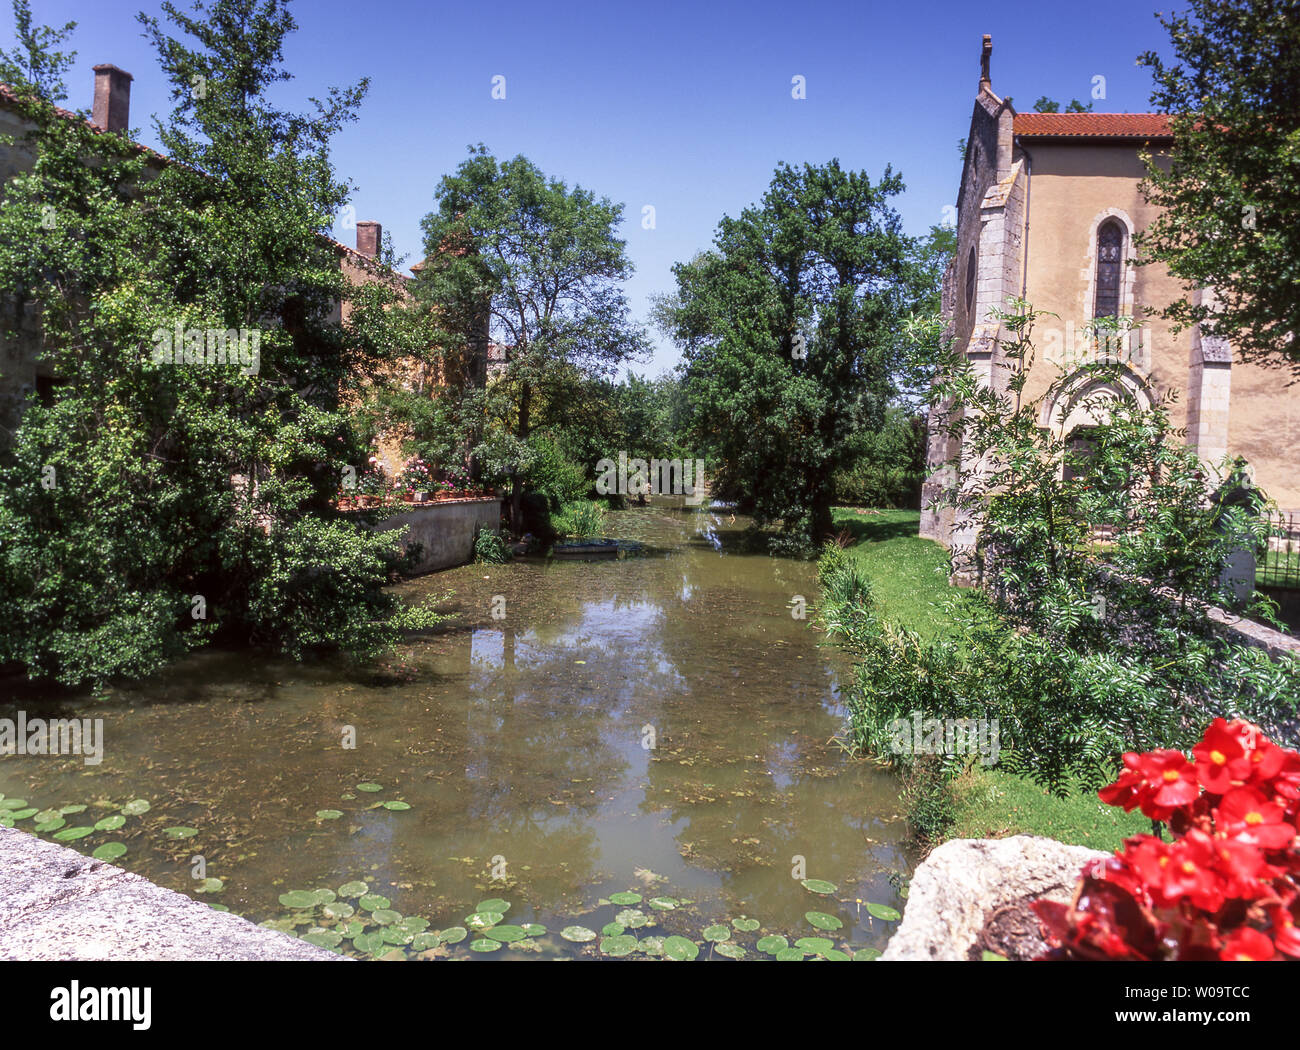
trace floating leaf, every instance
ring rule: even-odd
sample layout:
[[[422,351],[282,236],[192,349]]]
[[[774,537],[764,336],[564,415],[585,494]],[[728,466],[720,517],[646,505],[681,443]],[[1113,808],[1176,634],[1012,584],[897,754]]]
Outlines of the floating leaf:
[[[173,839],[184,839],[193,837],[198,834],[197,829],[185,826],[176,826],[164,828],[164,834]]]
[[[373,909],[371,915],[371,919],[375,922],[381,925],[387,925],[399,922],[402,918],[401,914],[393,910],[387,908]]]
[[[798,948],[792,947],[787,947],[777,952],[775,957],[777,961],[802,961],[805,957],[805,953]]]
[[[986,949],[982,951],[981,960],[984,961],[1009,961],[1006,957]]]
[[[376,952],[386,950],[387,946],[380,934],[376,933],[363,933],[353,937],[352,944],[357,950],[367,954],[372,954]]]
[[[777,935],[768,935],[758,940],[757,945],[758,950],[770,955],[776,955],[781,951],[789,947],[787,939],[783,936]]]
[[[319,888],[313,891],[318,903],[324,905],[332,903],[337,899],[337,894],[331,888]]]
[[[382,785],[371,782],[357,784],[357,789],[366,792],[378,792],[382,790]]]
[[[504,900],[499,898],[494,898],[482,901],[476,906],[475,911],[479,913],[488,912],[498,912],[503,915],[508,912],[511,906],[510,902]]]
[[[438,947],[443,943],[438,933],[422,932],[414,935],[410,945],[413,951],[425,951]]]
[[[603,937],[614,937],[624,934],[626,928],[620,923],[616,921],[608,922],[603,928],[601,932]]]
[[[107,861],[111,861],[123,855],[127,852],[127,848],[122,842],[108,842],[98,847],[93,851],[92,856],[96,859]]]
[[[382,937],[386,943],[397,945],[406,945],[411,943],[414,937],[414,933],[406,930],[397,925],[387,925],[381,932]]]
[[[196,888],[195,886],[195,892],[202,893],[210,893],[221,892],[224,888],[224,884],[223,880],[214,877],[210,877],[202,880]]]
[[[838,886],[825,880],[811,879],[806,879],[802,881],[802,885],[811,892],[822,895],[827,895],[836,892]]]
[[[468,932],[466,928],[460,926],[456,926],[440,931],[439,938],[443,944],[456,944],[462,941],[468,936]]]
[[[341,920],[349,918],[355,913],[355,908],[351,904],[341,901],[335,901],[327,904],[322,908],[322,916],[328,919],[335,920]]]
[[[866,961],[878,959],[882,954],[881,950],[873,947],[867,947],[856,950],[853,957],[855,961]]]
[[[39,811],[34,807],[29,807],[24,809],[11,811],[9,812],[10,818],[16,821],[35,816]]]
[[[901,919],[901,913],[894,908],[872,902],[867,902],[866,909],[873,917],[887,921],[895,921]]]
[[[71,841],[84,837],[93,833],[94,828],[86,826],[66,828],[55,833],[54,838],[61,841]]]
[[[121,812],[128,816],[138,816],[142,815],[150,810],[151,806],[150,802],[144,799],[134,799],[122,806]]]
[[[120,815],[115,814],[101,819],[94,824],[95,830],[115,830],[124,826],[126,822],[126,818]]]
[[[626,891],[611,894],[609,900],[614,904],[622,906],[634,905],[640,903],[643,899],[642,895],[634,892]]]
[[[595,940],[597,935],[594,931],[582,926],[572,925],[563,929],[560,933],[561,937],[568,941],[576,943],[586,943]]]
[[[28,807],[25,799],[17,798],[0,799],[0,810],[7,810],[11,811],[18,810]],[[83,811],[86,807],[82,806],[74,810],[77,812]],[[72,807],[67,808],[72,809]]]
[[[61,815],[57,809],[46,809],[36,814],[36,821],[38,824],[52,821],[56,819],[61,819]]]
[[[358,906],[361,910],[372,911],[386,909],[390,908],[391,902],[388,898],[378,894],[371,894],[367,893],[358,899]]]
[[[666,897],[654,897],[647,902],[650,908],[657,910],[673,910],[678,906],[678,902],[674,898]]]
[[[498,950],[503,946],[502,942],[489,938],[482,938],[471,942],[469,946],[471,950],[478,952],[490,952]]]
[[[34,830],[38,832],[43,833],[54,831],[66,825],[66,821],[61,815],[54,818],[35,825]]]
[[[340,945],[343,939],[342,935],[333,931],[321,931],[321,932],[305,934],[302,939],[307,942],[322,948],[332,949]]]
[[[298,910],[314,908],[318,902],[314,892],[303,890],[293,890],[280,895],[278,899],[280,904],[287,908]]]
[[[417,916],[412,916],[401,919],[396,925],[402,929],[412,934],[418,934],[428,929],[430,923],[427,919]]]
[[[805,912],[805,917],[810,924],[821,930],[832,931],[842,928],[843,922],[835,916],[823,912],[813,911]]]
[[[736,919],[732,920],[732,924],[735,929],[742,932],[752,932],[759,929],[760,925],[759,920],[750,919],[745,917],[741,917]]]
[[[333,820],[341,818],[344,812],[334,809],[321,809],[316,811],[316,817],[320,820]]]
[[[87,806],[83,804],[66,805],[60,808],[60,813],[65,816],[77,814],[85,811]],[[9,808],[4,806],[0,803],[0,808]],[[20,800],[21,804],[24,805],[26,804]]]
[[[223,912],[228,912],[231,910],[226,905],[214,902],[209,902],[208,905],[212,910]]]
[[[546,934],[547,930],[545,926],[537,923],[526,923],[522,927],[528,937],[533,938],[542,936]]]
[[[651,920],[640,909],[626,908],[617,913],[615,921],[628,928],[635,929],[647,926]]]
[[[806,937],[795,940],[795,947],[814,954],[821,955],[834,948],[834,943],[827,938],[813,937]]]
[[[366,883],[359,881],[351,881],[340,886],[338,892],[339,896],[344,898],[355,899],[363,896],[368,893],[369,889]]]
[[[401,811],[410,810],[411,806],[406,802],[395,800],[390,800],[382,803],[383,808],[392,811]]]
[[[465,922],[466,926],[475,930],[482,930],[490,928],[503,920],[504,914],[500,912],[477,912],[466,917]]]
[[[702,931],[703,937],[707,940],[717,942],[724,941],[730,938],[732,932],[730,927],[725,925],[711,925]]]
[[[640,949],[648,955],[658,957],[664,955],[664,947],[665,937],[651,936],[640,940],[639,945]]]
[[[634,936],[623,934],[613,936],[607,936],[602,939],[599,946],[601,952],[612,957],[623,957],[632,953],[637,948],[637,941]]]
[[[745,949],[739,945],[732,943],[716,943],[715,950],[718,954],[731,959],[743,959],[746,955]]]
[[[508,924],[493,926],[491,933],[493,939],[506,943],[512,943],[523,939],[528,935],[522,926]]]
[[[665,939],[663,943],[663,950],[666,957],[675,961],[688,961],[696,959],[699,954],[699,946],[685,937],[673,935]]]
[[[822,953],[822,958],[832,961],[850,961],[851,957],[843,951],[836,949],[831,949]]]

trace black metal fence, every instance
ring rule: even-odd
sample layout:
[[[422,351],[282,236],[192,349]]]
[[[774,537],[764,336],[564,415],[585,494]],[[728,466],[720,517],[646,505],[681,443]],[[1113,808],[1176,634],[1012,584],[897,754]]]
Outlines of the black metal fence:
[[[1270,534],[1267,550],[1257,564],[1256,585],[1283,588],[1300,588],[1300,514],[1293,512],[1267,514]]]

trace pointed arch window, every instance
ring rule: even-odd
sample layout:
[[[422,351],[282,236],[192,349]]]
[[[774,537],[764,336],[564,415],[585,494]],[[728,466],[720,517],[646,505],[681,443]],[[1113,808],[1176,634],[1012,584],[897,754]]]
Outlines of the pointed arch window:
[[[1116,219],[1108,219],[1098,228],[1097,237],[1094,317],[1119,317],[1124,242],[1125,234],[1122,226]]]

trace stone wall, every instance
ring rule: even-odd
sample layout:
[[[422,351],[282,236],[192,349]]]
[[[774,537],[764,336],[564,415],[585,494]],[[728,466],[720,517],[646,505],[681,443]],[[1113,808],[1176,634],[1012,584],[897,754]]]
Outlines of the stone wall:
[[[501,501],[495,497],[480,497],[418,504],[397,512],[370,527],[378,533],[408,527],[404,542],[408,550],[416,543],[421,547],[412,574],[419,575],[472,562],[475,537],[480,530],[500,533]]]

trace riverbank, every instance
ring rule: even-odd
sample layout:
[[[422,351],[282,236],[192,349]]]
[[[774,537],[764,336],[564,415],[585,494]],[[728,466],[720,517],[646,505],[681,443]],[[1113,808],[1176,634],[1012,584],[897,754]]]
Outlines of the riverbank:
[[[0,828],[0,946],[0,960],[49,961],[53,960],[176,961],[221,960],[338,960],[343,957],[283,933],[267,929],[157,885],[137,875],[14,828]]]
[[[943,838],[998,838],[1022,834],[1049,837],[1065,843],[1109,850],[1118,847],[1124,838],[1149,829],[1149,820],[1102,804],[1091,791],[1075,789],[1065,798],[1056,798],[1032,782],[999,769],[975,766],[954,783],[952,821]],[[899,622],[929,639],[943,632],[949,620],[944,603],[954,598],[961,601],[961,592],[947,583],[947,552],[938,544],[918,536],[919,511],[836,509],[835,527],[848,530],[857,542],[848,552],[867,572],[883,617]]]

